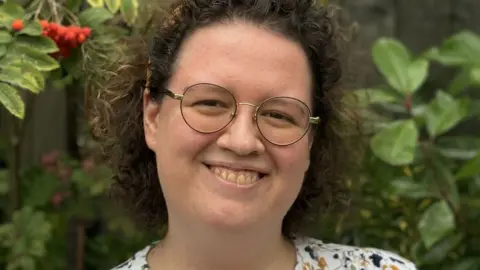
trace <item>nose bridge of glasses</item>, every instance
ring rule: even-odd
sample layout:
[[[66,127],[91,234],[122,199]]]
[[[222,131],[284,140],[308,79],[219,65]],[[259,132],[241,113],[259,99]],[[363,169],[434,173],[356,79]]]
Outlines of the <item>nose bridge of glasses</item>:
[[[252,107],[254,109],[254,113],[253,117],[255,121],[257,116],[256,114],[258,107],[258,105],[252,103],[246,102],[239,102],[238,101],[237,106],[242,105],[244,105]]]
[[[256,109],[257,107],[257,105],[251,103],[245,102],[238,102],[237,105],[245,105],[250,106]]]

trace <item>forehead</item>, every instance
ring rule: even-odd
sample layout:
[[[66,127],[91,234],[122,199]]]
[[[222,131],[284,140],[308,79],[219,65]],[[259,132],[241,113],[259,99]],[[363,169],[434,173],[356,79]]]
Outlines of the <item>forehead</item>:
[[[307,58],[301,46],[277,33],[251,24],[240,22],[231,22],[233,23],[218,24],[199,29],[183,42],[170,83],[172,90],[177,91],[190,85],[202,82],[217,84],[226,88],[232,92],[239,101],[262,99],[273,96],[290,96],[301,100],[310,105],[311,76]]]

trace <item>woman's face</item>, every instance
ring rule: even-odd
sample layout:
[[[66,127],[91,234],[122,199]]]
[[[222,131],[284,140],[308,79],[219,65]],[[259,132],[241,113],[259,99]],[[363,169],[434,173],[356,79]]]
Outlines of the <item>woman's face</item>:
[[[266,141],[258,130],[253,117],[255,109],[251,106],[238,106],[237,116],[226,128],[211,134],[199,133],[188,126],[182,117],[180,101],[167,97],[159,104],[149,98],[146,92],[144,102],[144,118],[145,136],[148,147],[156,153],[158,173],[162,190],[167,204],[170,225],[177,223],[186,224],[201,223],[221,229],[238,230],[257,228],[279,229],[286,213],[296,198],[302,185],[304,175],[309,165],[309,136],[305,136],[297,142],[288,146],[277,146]],[[301,46],[276,33],[245,23],[216,24],[199,30],[184,41],[168,89],[181,95],[186,87],[199,83],[209,83],[218,85],[230,90],[237,102],[259,104],[267,98],[278,96],[294,97],[304,102],[311,108],[311,77],[306,56]]]

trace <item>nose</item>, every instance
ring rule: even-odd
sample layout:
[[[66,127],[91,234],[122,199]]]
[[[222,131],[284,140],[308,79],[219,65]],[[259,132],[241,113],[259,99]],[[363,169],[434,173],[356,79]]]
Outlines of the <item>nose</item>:
[[[255,112],[255,106],[248,103],[240,103],[237,105],[249,105],[247,106],[238,106],[237,112],[234,119],[232,121],[225,129],[217,140],[217,145],[222,148],[229,150],[240,156],[244,156],[249,155],[262,153],[266,151],[259,132],[257,129],[253,116]]]

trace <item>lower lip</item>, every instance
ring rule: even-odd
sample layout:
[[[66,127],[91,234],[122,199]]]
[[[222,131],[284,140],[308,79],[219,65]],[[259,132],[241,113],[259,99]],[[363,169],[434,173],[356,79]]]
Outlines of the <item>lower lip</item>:
[[[205,166],[208,170],[216,179],[220,180],[220,182],[229,187],[239,189],[247,189],[251,188],[255,186],[265,178],[265,175],[256,181],[250,184],[245,184],[241,185],[225,180],[222,178],[218,176],[212,171],[208,165],[204,164]]]

